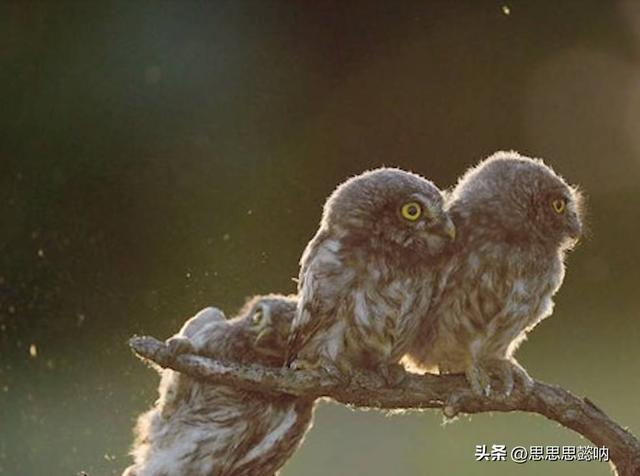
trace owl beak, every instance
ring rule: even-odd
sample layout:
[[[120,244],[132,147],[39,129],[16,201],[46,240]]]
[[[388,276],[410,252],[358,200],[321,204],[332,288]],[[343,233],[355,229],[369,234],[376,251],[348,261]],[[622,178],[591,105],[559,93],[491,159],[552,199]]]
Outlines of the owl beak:
[[[256,345],[259,345],[263,343],[271,338],[273,334],[273,329],[269,327],[267,327],[258,333],[258,334],[255,341]]]
[[[568,230],[570,238],[577,242],[581,238],[582,234],[582,226],[580,222],[577,217],[572,217],[571,221],[570,219]]]
[[[444,219],[443,224],[443,230],[445,234],[449,237],[451,241],[455,241],[456,235],[456,229],[454,224],[450,217],[446,216]]]

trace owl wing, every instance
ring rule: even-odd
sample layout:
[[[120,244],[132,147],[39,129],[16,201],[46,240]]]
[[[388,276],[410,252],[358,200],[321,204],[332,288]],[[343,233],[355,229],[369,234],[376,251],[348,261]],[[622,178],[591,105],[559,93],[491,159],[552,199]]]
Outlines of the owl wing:
[[[320,230],[310,242],[304,252],[301,259],[301,268],[298,287],[299,293],[296,315],[293,320],[287,348],[286,364],[290,365],[307,342],[322,328],[328,328],[336,321],[339,307],[354,277],[354,273],[347,268],[340,257],[340,242],[330,236],[326,230]]]

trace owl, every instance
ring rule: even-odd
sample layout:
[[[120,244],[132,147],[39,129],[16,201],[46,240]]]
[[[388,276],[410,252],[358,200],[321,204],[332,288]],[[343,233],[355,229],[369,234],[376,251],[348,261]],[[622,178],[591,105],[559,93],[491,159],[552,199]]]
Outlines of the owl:
[[[440,274],[444,283],[437,303],[421,322],[420,330],[408,354],[409,361],[425,370],[439,369],[440,373],[464,373],[475,394],[502,398],[511,394],[515,381],[529,389],[532,382],[526,371],[514,360],[513,354],[528,332],[552,312],[554,295],[561,285],[565,272],[565,253],[577,243],[582,231],[582,198],[578,190],[568,184],[541,160],[528,158],[513,152],[499,152],[464,173],[448,199],[447,208],[459,232],[456,243]],[[491,378],[498,382],[492,390]]]
[[[259,394],[224,385],[208,384],[170,370],[163,370],[158,400],[153,408],[139,417],[136,429],[136,439],[132,453],[135,463],[125,471],[123,476],[235,476],[274,475],[286,462],[301,443],[312,422],[313,400],[283,395]],[[268,295],[253,297],[236,317],[226,320],[222,312],[214,308],[207,308],[188,321],[177,335],[166,341],[171,350],[177,354],[184,352],[195,353],[222,360],[280,368],[283,364],[287,340],[296,308],[296,300],[293,296]]]
[[[377,371],[393,384],[402,373],[399,362],[417,330],[421,316],[429,308],[434,280],[431,271],[431,263],[436,262],[455,235],[453,224],[443,206],[443,195],[433,183],[413,173],[391,168],[382,168],[365,172],[342,183],[326,201],[319,230],[307,246],[300,261],[299,300],[289,339],[287,363],[294,368],[318,368],[342,381],[349,380],[355,370]]]

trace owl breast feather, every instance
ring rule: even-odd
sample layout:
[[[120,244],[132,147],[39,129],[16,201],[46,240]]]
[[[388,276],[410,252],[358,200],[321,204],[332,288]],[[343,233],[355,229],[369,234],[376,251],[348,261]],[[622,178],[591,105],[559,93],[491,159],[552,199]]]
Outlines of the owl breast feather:
[[[426,287],[422,277],[411,275],[404,275],[396,269],[392,274],[373,270],[351,291],[349,299],[352,303],[352,312],[347,318],[350,324],[346,329],[351,330],[345,337],[346,352],[362,355],[366,355],[381,362],[394,362],[400,359],[417,329],[421,315],[425,312],[430,298],[430,288]],[[391,269],[382,265],[382,269]]]
[[[340,369],[372,368],[381,363],[394,363],[399,361],[416,331],[421,317],[425,313],[431,297],[430,279],[415,266],[408,268],[390,258],[388,254],[381,254],[362,246],[357,246],[319,233],[310,244],[302,259],[299,314],[294,322],[294,335],[299,337],[290,343],[297,357],[306,362],[330,361],[337,364]]]

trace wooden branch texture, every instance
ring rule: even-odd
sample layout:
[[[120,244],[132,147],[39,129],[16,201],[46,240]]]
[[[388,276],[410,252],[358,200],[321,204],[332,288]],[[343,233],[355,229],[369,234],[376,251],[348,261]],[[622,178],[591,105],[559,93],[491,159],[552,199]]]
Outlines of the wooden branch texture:
[[[472,394],[463,376],[447,376],[407,374],[406,378],[396,387],[388,387],[381,378],[374,374],[358,375],[347,385],[339,384],[326,376],[310,372],[285,369],[269,369],[257,366],[243,366],[229,362],[222,362],[195,355],[172,356],[165,344],[151,337],[135,337],[130,340],[130,346],[138,355],[159,365],[212,383],[225,384],[248,390],[266,393],[286,393],[291,395],[320,398],[327,397],[344,404],[352,406],[385,409],[412,409],[441,408],[448,418],[460,413],[470,414],[494,411],[504,412],[521,411],[539,414],[579,433],[595,445],[608,447],[610,458],[619,476],[640,476],[640,441],[630,432],[613,421],[599,408],[587,398],[579,398],[561,387],[536,381],[531,391],[525,394],[518,388],[507,398],[501,400],[480,398]]]

